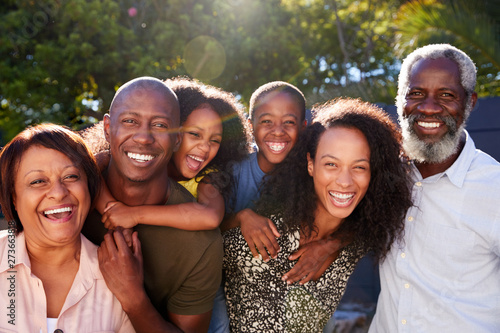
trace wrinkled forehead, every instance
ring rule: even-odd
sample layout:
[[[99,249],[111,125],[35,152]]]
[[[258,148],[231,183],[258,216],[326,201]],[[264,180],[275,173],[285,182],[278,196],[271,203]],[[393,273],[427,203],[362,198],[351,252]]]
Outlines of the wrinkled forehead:
[[[421,59],[415,63],[410,72],[408,85],[410,89],[417,88],[430,88],[432,87],[442,89],[451,89],[459,93],[465,94],[465,90],[462,84],[459,66],[455,61],[445,58],[439,58],[435,59]]]
[[[420,73],[421,71],[428,70],[440,70],[445,71],[456,78],[456,80],[460,80],[460,71],[459,67],[457,63],[451,59],[442,57],[440,58],[422,58],[416,61],[412,66],[410,70],[410,78],[416,74]]]

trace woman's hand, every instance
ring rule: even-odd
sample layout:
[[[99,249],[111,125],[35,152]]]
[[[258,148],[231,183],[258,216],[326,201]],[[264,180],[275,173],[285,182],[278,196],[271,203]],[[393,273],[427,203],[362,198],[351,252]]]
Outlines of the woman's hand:
[[[129,206],[117,201],[114,201],[107,204],[103,214],[101,220],[104,224],[105,228],[112,230],[118,227],[122,227],[126,229],[131,228],[138,224],[137,211],[138,208]]]
[[[278,244],[276,238],[280,236],[274,223],[269,219],[259,215],[250,209],[244,209],[238,213],[240,221],[241,232],[247,242],[254,257],[259,257],[259,252],[265,262],[269,261],[269,255],[275,260],[280,249]]]
[[[128,245],[120,227],[114,231],[110,231],[104,236],[104,240],[98,250],[98,254],[99,266],[108,287],[120,302],[127,313],[134,305],[139,295],[144,296],[145,292],[143,286],[143,261],[141,249],[141,245],[136,232],[132,233],[132,249]]]

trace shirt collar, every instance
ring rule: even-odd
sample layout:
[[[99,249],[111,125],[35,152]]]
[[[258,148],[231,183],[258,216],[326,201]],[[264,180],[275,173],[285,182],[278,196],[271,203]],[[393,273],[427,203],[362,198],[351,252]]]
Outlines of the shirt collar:
[[[89,272],[91,280],[98,279],[103,279],[102,273],[100,271],[98,261],[97,250],[97,246],[91,242],[82,234],[80,234],[81,240],[81,244],[80,269],[85,272]]]
[[[20,265],[25,265],[30,271],[31,266],[28,254],[26,249],[24,232],[22,231],[16,235],[10,232],[11,229],[5,231],[7,236],[3,250],[4,255],[2,257],[0,261],[0,273],[10,270],[16,271],[16,268],[11,268],[12,259],[14,259],[15,266]],[[14,253],[8,251],[13,249],[9,247],[11,244],[15,244],[15,249]],[[14,235],[14,242],[9,242],[9,236]]]
[[[84,290],[80,290],[81,294],[77,297],[79,297],[84,294],[87,290],[91,289],[94,283],[94,280],[98,280],[103,279],[102,274],[99,269],[97,254],[97,246],[90,242],[90,241],[80,233],[81,241],[80,264],[79,269],[75,277],[75,281],[80,282],[84,288]],[[78,285],[77,282],[73,284]]]
[[[81,241],[81,249],[79,273],[83,275],[82,281],[86,288],[89,289],[93,283],[93,279],[103,279],[102,274],[99,269],[96,250],[96,246],[89,241],[80,233]],[[15,259],[15,266],[20,265],[24,265],[31,271],[31,265],[28,253],[27,252],[24,232],[22,231],[15,235],[15,253],[13,254]],[[10,244],[7,236],[4,247],[0,252],[4,253],[0,261],[0,273],[10,270],[16,270],[16,268],[11,268],[9,264],[13,263],[8,260],[12,258],[8,256],[10,250],[9,246]],[[9,233],[6,229],[4,232]]]
[[[468,132],[464,130],[466,137],[466,141],[464,147],[456,161],[444,172],[449,178],[451,183],[455,185],[456,187],[461,188],[465,180],[466,175],[472,163],[475,153],[476,148],[474,143]]]

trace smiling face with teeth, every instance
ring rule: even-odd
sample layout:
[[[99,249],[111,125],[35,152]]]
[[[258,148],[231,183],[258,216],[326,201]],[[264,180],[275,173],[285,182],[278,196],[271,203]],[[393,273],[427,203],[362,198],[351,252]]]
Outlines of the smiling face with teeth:
[[[71,243],[79,240],[80,232],[90,207],[91,201],[86,174],[79,166],[62,153],[53,149],[49,149],[35,144],[25,152],[20,160],[19,168],[15,178],[14,206],[23,225],[27,243],[42,246],[51,246]]]
[[[184,180],[193,178],[214,159],[219,149],[222,139],[223,128],[220,116],[208,105],[202,105],[191,112],[182,126],[182,142],[178,151],[173,154],[172,161],[169,165],[169,174],[176,180]]]
[[[275,166],[283,161],[297,141],[298,137],[300,131],[305,128],[306,123],[302,116],[303,112],[295,99],[287,93],[283,92],[273,95],[258,107],[254,112],[252,125],[255,141],[259,149],[257,155],[257,160],[262,171],[266,173],[270,172]]]
[[[408,90],[406,96],[406,102],[399,119],[401,124],[404,139],[403,145],[407,154],[418,162],[439,163],[456,153],[464,127],[466,118],[475,103],[476,98],[475,94],[468,100],[460,81],[460,74],[458,66],[453,60],[445,58],[437,59],[423,59],[416,62],[412,68],[410,73]]]
[[[320,231],[329,230],[338,226],[344,218],[350,215],[366,194],[371,179],[370,164],[370,149],[366,137],[357,129],[341,127],[328,128],[321,136],[319,140],[314,161],[308,153],[308,174],[313,177],[315,191],[318,199],[316,223]]]
[[[163,187],[167,182],[168,175],[167,166],[173,152],[177,149],[180,143],[180,135],[178,131],[179,123],[179,108],[178,103],[172,91],[159,81],[148,79],[141,79],[126,86],[122,91],[118,91],[110,109],[110,114],[105,116],[104,127],[106,138],[110,144],[111,158],[108,169],[108,175],[135,184],[159,183]]]

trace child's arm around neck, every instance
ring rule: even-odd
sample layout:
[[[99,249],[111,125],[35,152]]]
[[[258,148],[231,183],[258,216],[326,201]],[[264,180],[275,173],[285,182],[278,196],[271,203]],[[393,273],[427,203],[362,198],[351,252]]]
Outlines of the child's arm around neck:
[[[126,228],[131,228],[138,224],[143,224],[165,226],[186,230],[209,230],[217,228],[222,220],[224,212],[224,201],[222,196],[214,186],[207,181],[202,180],[198,187],[198,201],[173,205],[156,205],[128,206],[120,202],[116,202],[108,191],[104,198],[99,200],[98,208],[99,212],[103,213],[102,221],[107,229],[113,229],[118,226]],[[101,211],[103,204],[105,208]]]
[[[173,205],[156,205],[128,206],[116,200],[109,190],[104,179],[102,179],[100,191],[96,201],[96,208],[102,216],[101,220],[107,229],[113,229],[119,226],[126,228],[131,228],[138,224],[144,224],[166,226],[186,230],[209,230],[217,228],[220,224],[224,215],[224,201],[222,196],[218,190],[210,183],[210,176],[205,176],[200,182],[198,186],[198,201]],[[110,160],[109,151],[105,151],[95,155],[99,168],[102,173],[107,167]]]

